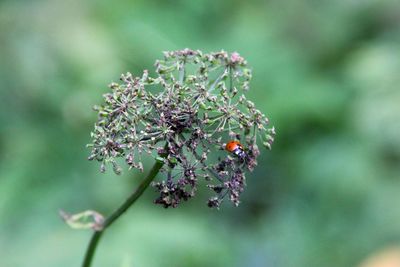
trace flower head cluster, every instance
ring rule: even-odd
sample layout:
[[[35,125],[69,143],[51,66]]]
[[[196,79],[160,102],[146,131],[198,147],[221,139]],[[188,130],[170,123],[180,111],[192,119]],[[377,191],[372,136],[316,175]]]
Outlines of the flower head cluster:
[[[235,205],[239,205],[239,197],[245,186],[245,170],[252,171],[257,164],[256,160],[260,153],[257,144],[257,137],[266,148],[270,149],[275,135],[274,127],[269,128],[267,119],[243,93],[249,89],[251,72],[245,59],[235,52],[230,54],[224,51],[205,54],[200,51],[185,49],[180,51],[165,52],[163,60],[155,61],[156,73],[153,78],[146,69],[138,78],[129,73],[121,76],[121,83],[112,83],[109,88],[113,91],[104,95],[105,103],[95,108],[99,116],[92,135],[93,141],[89,146],[93,149],[89,159],[101,161],[101,170],[105,172],[106,164],[110,163],[117,174],[121,171],[116,159],[122,156],[129,167],[143,170],[142,155],[146,153],[163,159],[164,163],[163,170],[166,179],[152,184],[160,195],[154,202],[165,207],[175,207],[183,200],[188,200],[194,196],[201,178],[206,181],[214,193],[207,203],[211,207],[218,207],[226,195]],[[228,140],[236,140],[242,143],[246,158],[241,158],[224,150]]]

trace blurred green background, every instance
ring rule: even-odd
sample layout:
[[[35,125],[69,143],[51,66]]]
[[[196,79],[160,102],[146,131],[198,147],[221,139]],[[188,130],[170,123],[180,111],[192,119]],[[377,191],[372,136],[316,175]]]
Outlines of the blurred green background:
[[[100,103],[109,83],[128,71],[138,74],[143,69],[152,69],[155,60],[162,57],[162,51],[189,48],[207,51],[237,51],[248,60],[254,71],[249,97],[271,120],[278,130],[273,150],[262,153],[258,167],[248,178],[248,185],[238,209],[227,203],[218,211],[206,208],[208,190],[201,190],[196,198],[175,209],[166,210],[151,203],[156,196],[152,189],[118,222],[106,232],[94,261],[94,266],[149,267],[165,266],[306,267],[356,266],[374,251],[400,244],[400,71],[400,2],[396,0],[281,1],[214,1],[150,1],[0,1],[0,267],[36,266],[79,267],[91,232],[68,229],[58,216],[59,208],[74,213],[90,208],[107,215],[121,203],[140,179],[140,173],[126,171],[120,176],[99,173],[99,164],[86,161],[89,151],[85,147],[97,116],[90,107]]]

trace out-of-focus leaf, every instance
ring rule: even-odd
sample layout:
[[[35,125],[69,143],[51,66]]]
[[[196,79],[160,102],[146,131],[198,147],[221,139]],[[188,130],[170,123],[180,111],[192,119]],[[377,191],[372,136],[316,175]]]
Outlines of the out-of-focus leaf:
[[[75,229],[92,229],[96,231],[101,231],[103,228],[104,216],[97,212],[92,210],[86,210],[86,211],[75,214],[69,214],[62,210],[59,211],[60,215],[65,222],[72,228]]]

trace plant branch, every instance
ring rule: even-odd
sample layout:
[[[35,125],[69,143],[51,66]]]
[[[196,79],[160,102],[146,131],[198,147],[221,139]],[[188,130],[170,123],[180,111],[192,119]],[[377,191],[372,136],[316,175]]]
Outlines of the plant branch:
[[[150,171],[146,178],[143,180],[139,186],[120,207],[116,210],[105,220],[103,224],[103,228],[99,231],[95,231],[93,234],[89,244],[87,248],[82,267],[90,267],[94,255],[99,241],[102,235],[108,227],[109,227],[138,199],[156,176],[163,165],[163,161],[157,160]]]

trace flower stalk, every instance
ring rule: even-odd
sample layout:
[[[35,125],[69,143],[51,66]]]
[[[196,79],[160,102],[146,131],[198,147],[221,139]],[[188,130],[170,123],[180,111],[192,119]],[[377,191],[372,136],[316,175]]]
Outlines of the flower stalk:
[[[86,251],[82,267],[90,267],[96,250],[100,239],[104,232],[108,228],[125,212],[132,206],[154,179],[159,172],[164,163],[162,160],[157,159],[155,163],[147,176],[141,183],[137,189],[127,198],[125,202],[108,217],[104,222],[101,228],[93,233],[92,237]]]

